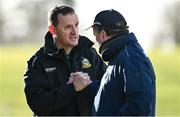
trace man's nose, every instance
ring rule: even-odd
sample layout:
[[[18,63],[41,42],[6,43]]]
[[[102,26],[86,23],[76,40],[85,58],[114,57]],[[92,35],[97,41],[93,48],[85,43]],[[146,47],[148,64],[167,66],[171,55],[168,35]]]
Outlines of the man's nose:
[[[73,26],[72,28],[72,32],[73,34],[77,34],[78,32],[78,27],[77,26]]]

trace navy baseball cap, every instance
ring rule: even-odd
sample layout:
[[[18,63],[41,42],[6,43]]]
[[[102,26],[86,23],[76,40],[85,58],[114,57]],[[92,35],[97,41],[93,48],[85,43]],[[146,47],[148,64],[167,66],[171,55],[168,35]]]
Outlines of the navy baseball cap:
[[[125,19],[118,11],[112,9],[110,10],[105,10],[100,12],[96,15],[94,20],[93,25],[88,28],[86,29],[88,29],[96,25],[97,25],[103,28],[108,29],[126,29],[128,28],[127,23]]]

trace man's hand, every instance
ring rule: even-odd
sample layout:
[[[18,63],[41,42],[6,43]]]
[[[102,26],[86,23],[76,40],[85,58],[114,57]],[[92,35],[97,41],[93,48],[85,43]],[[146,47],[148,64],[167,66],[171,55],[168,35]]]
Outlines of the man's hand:
[[[68,84],[72,84],[72,82],[74,86],[76,91],[77,91],[77,92],[82,90],[88,86],[90,83],[91,85],[92,80],[91,82],[89,75],[87,73],[79,72],[74,72],[76,73],[71,73],[71,75],[68,82],[66,83]]]

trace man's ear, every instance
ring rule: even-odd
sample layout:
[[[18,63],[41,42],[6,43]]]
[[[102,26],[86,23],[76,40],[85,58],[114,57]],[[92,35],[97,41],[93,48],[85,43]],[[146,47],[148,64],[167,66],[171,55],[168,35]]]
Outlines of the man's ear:
[[[103,40],[106,39],[107,35],[104,29],[103,31],[102,29],[101,33]]]
[[[56,35],[56,31],[54,26],[52,25],[51,24],[48,28],[49,32],[53,35]]]
[[[111,38],[112,37],[108,36],[105,30],[102,30],[101,33],[101,37],[102,35],[103,42]]]

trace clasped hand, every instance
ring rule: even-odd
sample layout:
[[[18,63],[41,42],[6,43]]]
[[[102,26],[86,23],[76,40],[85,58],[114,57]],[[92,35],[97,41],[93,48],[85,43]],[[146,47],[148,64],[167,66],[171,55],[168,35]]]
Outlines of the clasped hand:
[[[79,72],[73,72],[75,73],[71,73],[69,80],[67,83],[68,84],[72,84],[73,82],[74,87],[77,92],[80,91],[81,91],[85,88],[90,84],[93,82],[91,81],[89,75],[87,73]]]

